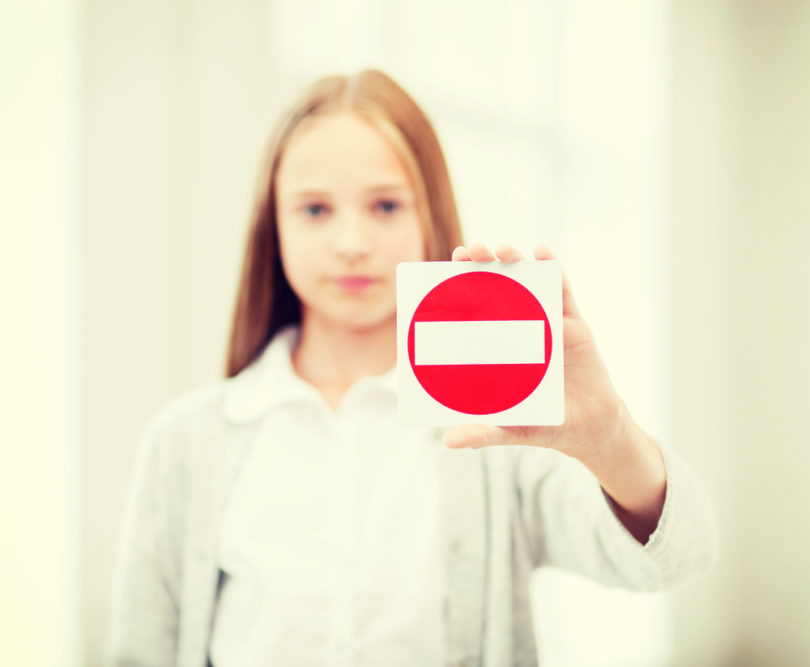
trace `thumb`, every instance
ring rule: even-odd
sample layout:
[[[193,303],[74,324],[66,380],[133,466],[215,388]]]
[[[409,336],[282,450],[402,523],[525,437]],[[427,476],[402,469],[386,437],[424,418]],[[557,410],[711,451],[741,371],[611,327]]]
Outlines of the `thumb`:
[[[479,424],[465,424],[448,429],[444,436],[444,442],[447,447],[452,449],[469,448],[478,448],[491,445],[505,444],[504,437],[503,428],[501,427]]]
[[[488,446],[503,445],[528,445],[546,447],[552,446],[554,436],[559,427],[548,427],[510,426],[506,427],[478,424],[466,424],[451,428],[445,432],[444,442],[447,447],[452,449],[471,448],[475,449]]]
[[[444,434],[444,442],[447,447],[452,449],[463,448],[478,448],[499,445],[542,445],[543,431],[545,427],[535,427],[513,426],[505,427],[480,424],[466,424],[451,428]]]

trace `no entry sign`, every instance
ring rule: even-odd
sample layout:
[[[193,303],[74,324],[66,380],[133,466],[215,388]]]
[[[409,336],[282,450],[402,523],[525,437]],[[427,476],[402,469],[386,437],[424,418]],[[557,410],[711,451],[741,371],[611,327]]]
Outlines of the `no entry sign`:
[[[564,398],[562,368],[562,326],[561,271],[557,261],[528,261],[511,264],[458,262],[407,263],[400,265],[397,272],[399,373],[400,379],[399,412],[404,421],[417,424],[445,425],[468,422],[533,425],[562,423],[564,416]]]
[[[486,271],[473,271],[451,277],[438,284],[422,299],[411,319],[408,336],[408,358],[415,376],[425,391],[440,403],[453,410],[473,415],[493,414],[514,407],[530,395],[544,378],[553,346],[550,324],[542,305],[528,289],[512,278]],[[461,340],[467,340],[463,347],[457,343]]]

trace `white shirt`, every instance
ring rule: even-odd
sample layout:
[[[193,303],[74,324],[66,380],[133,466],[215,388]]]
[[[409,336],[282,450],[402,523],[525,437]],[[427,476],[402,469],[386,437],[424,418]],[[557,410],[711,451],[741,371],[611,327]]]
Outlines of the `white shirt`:
[[[441,446],[431,430],[398,426],[394,370],[383,376],[362,378],[351,386],[334,414],[317,391],[295,374],[290,359],[299,331],[289,327],[276,336],[250,370],[258,387],[271,394],[271,404],[229,497],[220,528],[216,560],[225,580],[215,612],[209,655],[214,667],[326,665],[436,667],[444,664],[444,603],[446,594],[438,452]]]

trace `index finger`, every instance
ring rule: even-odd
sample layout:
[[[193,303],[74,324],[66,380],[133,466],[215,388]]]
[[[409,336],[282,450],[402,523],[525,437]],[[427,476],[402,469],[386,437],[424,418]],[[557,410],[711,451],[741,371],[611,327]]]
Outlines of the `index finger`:
[[[495,249],[495,256],[500,260],[506,262],[515,262],[525,259],[522,253],[514,247],[508,245],[502,244]]]

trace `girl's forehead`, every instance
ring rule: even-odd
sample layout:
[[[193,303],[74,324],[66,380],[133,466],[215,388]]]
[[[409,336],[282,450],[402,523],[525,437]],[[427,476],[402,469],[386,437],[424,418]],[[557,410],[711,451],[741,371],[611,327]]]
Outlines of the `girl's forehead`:
[[[291,136],[283,152],[279,168],[278,177],[280,191],[348,186],[363,187],[395,186],[410,187],[410,178],[401,158],[385,137],[369,122],[357,115],[349,112],[308,118]]]

